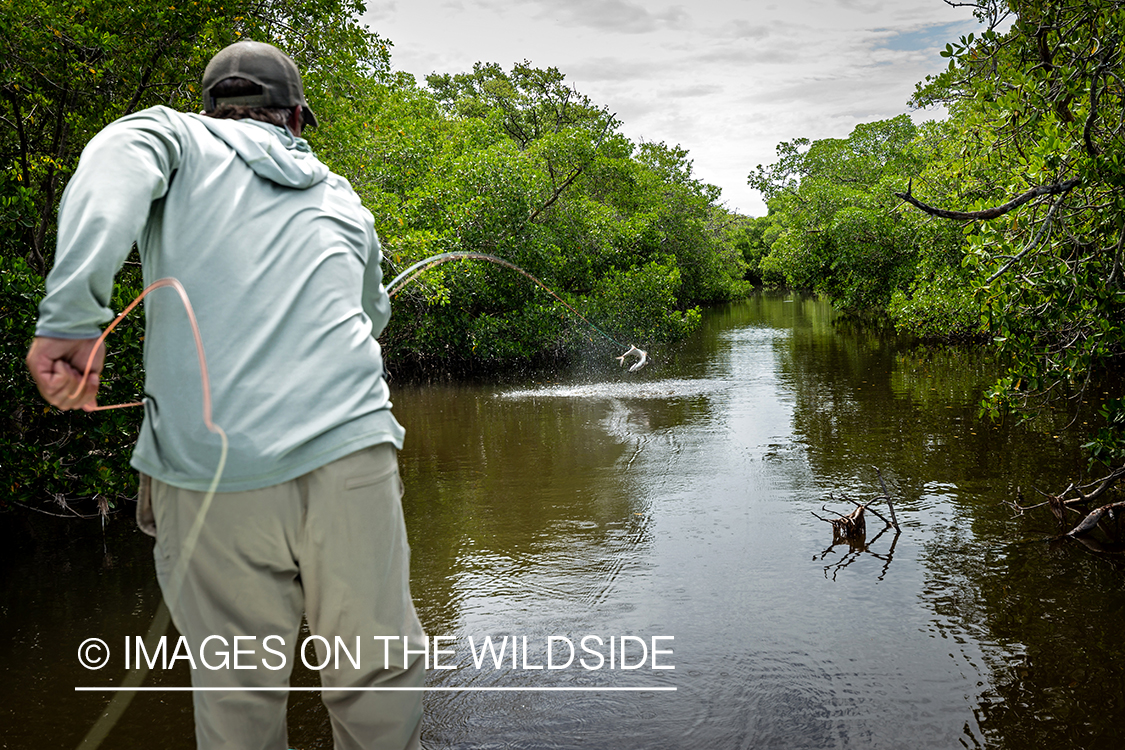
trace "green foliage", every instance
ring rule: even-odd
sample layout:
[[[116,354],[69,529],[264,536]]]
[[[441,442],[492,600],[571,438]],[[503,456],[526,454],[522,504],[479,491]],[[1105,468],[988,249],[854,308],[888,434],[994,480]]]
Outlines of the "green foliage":
[[[1089,442],[1083,445],[1090,455],[1090,464],[1100,463],[1107,467],[1119,466],[1125,462],[1125,398],[1116,398],[1105,403],[1099,409],[1099,415],[1105,420],[1105,426],[1097,430]]]
[[[904,288],[895,289],[888,303],[886,311],[899,330],[908,331],[927,340],[966,341],[978,340],[981,326],[968,273],[959,266],[941,266],[933,269],[925,257],[916,268],[915,278]]]
[[[661,332],[664,340],[679,338],[694,329],[700,322],[701,312],[698,306],[679,313],[675,308],[676,294],[681,284],[680,272],[674,264],[653,261],[641,267],[634,267],[624,271],[614,271],[599,279],[595,296],[599,317],[613,321],[612,335],[629,343],[650,341],[654,327]]]
[[[0,257],[0,338],[5,353],[0,366],[0,412],[5,415],[4,439],[0,441],[0,464],[4,469],[4,484],[0,510],[11,503],[40,504],[49,498],[54,500],[52,513],[68,514],[65,503],[76,498],[101,498],[112,508],[119,498],[135,494],[136,474],[127,466],[139,419],[134,410],[117,410],[95,414],[59,412],[41,400],[23,362],[34,329],[34,310],[43,293],[42,278],[21,258]],[[143,317],[129,319],[115,329],[98,399],[103,403],[119,403],[137,400],[141,395],[137,377],[142,361]],[[141,289],[139,269],[129,268],[120,277],[111,304],[121,310]]]
[[[916,294],[926,288],[927,278],[916,278],[923,267],[933,279],[943,278],[951,257],[959,260],[960,235],[903,211],[893,192],[905,189],[910,178],[922,169],[925,137],[906,115],[889,120],[859,125],[846,139],[796,140],[778,145],[778,161],[768,167],[759,166],[748,179],[770,202],[769,226],[774,228],[767,253],[759,256],[758,267],[764,277],[825,294],[836,306],[851,311],[886,309],[893,297],[899,303],[892,309],[910,315]],[[760,236],[764,240],[767,230],[763,225]]]
[[[762,268],[762,262],[783,230],[772,213],[762,217],[741,217],[732,222],[728,230],[728,242],[731,248],[739,254],[746,265],[745,279],[756,285],[778,286],[784,283],[784,275],[779,273],[769,274]]]
[[[376,218],[390,274],[430,255],[454,250],[497,254],[534,274],[600,328],[641,343],[683,337],[698,322],[697,303],[729,299],[747,293],[746,263],[731,241],[729,227],[735,219],[718,207],[718,189],[695,179],[686,150],[661,143],[634,144],[617,132],[618,121],[571,87],[557,69],[535,69],[525,62],[507,72],[494,64],[476,64],[472,73],[430,76],[425,90],[403,80],[367,82],[364,95],[336,112],[332,131],[314,134],[316,150],[332,168],[348,177]],[[396,297],[395,313],[383,339],[391,369],[475,371],[546,358],[561,358],[587,345],[593,331],[547,294],[511,270],[472,262],[435,267]]]
[[[947,44],[948,70],[917,85],[914,105],[946,105],[950,118],[914,128],[905,117],[859,126],[846,140],[796,140],[779,145],[777,163],[750,174],[750,180],[769,200],[768,226],[741,245],[764,277],[823,292],[839,307],[887,313],[900,329],[948,339],[977,339],[986,333],[1009,367],[986,395],[982,410],[996,418],[1012,407],[1028,414],[1061,401],[1074,410],[1104,391],[1091,385],[1113,379],[1125,350],[1125,110],[1125,0],[981,0],[974,11],[988,29]],[[1123,462],[1125,406],[1116,398],[1099,405],[1103,424],[1087,445],[1093,462]],[[1055,186],[1020,204],[965,223],[933,218],[901,203],[893,194],[908,191],[926,205],[970,213],[1001,206],[1032,189]],[[1014,14],[1009,30],[997,31]]]
[[[590,135],[598,135],[619,123],[602,108],[595,107],[590,99],[565,83],[565,76],[556,68],[536,69],[526,61],[514,65],[510,74],[495,63],[477,63],[472,73],[451,74],[432,74],[426,78],[434,97],[457,116],[487,118],[499,112],[504,131],[519,148],[526,148],[553,134],[574,128],[584,130]]]
[[[641,168],[636,184],[643,192],[631,195],[640,217],[646,222],[642,248],[647,256],[656,257],[666,253],[672,254],[681,273],[683,298],[690,301],[717,302],[744,295],[749,289],[742,281],[746,268],[744,259],[727,241],[725,229],[728,215],[716,207],[720,192],[717,187],[700,182],[692,174],[692,164],[685,149],[647,142],[640,145],[637,155]]]

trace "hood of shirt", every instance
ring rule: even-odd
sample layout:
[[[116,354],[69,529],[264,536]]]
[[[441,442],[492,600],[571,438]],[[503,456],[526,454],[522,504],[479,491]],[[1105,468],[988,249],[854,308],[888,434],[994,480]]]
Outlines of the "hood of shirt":
[[[324,181],[330,171],[312,152],[306,140],[293,135],[285,128],[250,119],[232,120],[193,115],[208,128],[211,133],[229,145],[256,174],[281,186],[298,189],[306,189]]]

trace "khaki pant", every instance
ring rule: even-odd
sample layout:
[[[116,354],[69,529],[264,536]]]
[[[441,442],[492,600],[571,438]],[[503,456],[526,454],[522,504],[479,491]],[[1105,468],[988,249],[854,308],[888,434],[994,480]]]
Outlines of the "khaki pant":
[[[167,602],[177,628],[187,638],[198,661],[192,675],[193,687],[286,687],[300,645],[299,626],[304,611],[311,631],[335,647],[337,635],[354,658],[356,637],[360,637],[360,668],[342,651],[321,670],[322,698],[330,714],[336,750],[400,750],[419,747],[422,695],[420,691],[331,691],[332,687],[421,687],[424,675],[424,660],[411,654],[412,664],[403,670],[403,636],[409,636],[410,651],[422,651],[424,637],[409,591],[409,549],[400,501],[402,492],[394,446],[385,443],[357,452],[286,483],[258,490],[215,494],[177,600]],[[195,691],[194,696],[197,745],[200,750],[283,750],[287,747],[286,692]],[[205,493],[180,489],[152,480],[151,505],[158,540],[154,552],[158,577],[164,592]],[[307,650],[309,664],[320,664],[330,654],[320,640]],[[389,667],[384,666],[385,642],[372,636],[393,636]],[[202,662],[221,665],[226,651],[227,668],[209,669]],[[213,638],[200,655],[200,646],[208,636],[221,636],[225,642]],[[266,648],[286,654],[284,667],[277,669],[283,659]]]

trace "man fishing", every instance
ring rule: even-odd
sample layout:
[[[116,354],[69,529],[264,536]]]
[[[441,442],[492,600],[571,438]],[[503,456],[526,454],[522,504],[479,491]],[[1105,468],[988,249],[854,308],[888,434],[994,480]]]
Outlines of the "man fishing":
[[[57,252],[27,363],[44,399],[62,409],[94,407],[104,352],[97,351],[89,378],[81,377],[102,325],[114,317],[108,306],[113,280],[136,242],[146,283],[168,276],[180,280],[196,311],[211,383],[212,419],[230,436],[228,454],[200,417],[203,394],[191,329],[177,295],[160,291],[145,299],[145,415],[131,463],[142,475],[138,522],[157,538],[154,554],[158,578],[176,626],[196,650],[209,636],[240,637],[242,669],[192,668],[193,687],[236,689],[193,692],[198,748],[287,749],[286,692],[244,689],[287,687],[303,612],[318,643],[323,693],[338,750],[419,747],[421,692],[332,689],[421,686],[424,638],[409,591],[409,556],[397,463],[404,432],[392,415],[377,337],[391,316],[372,219],[346,180],[332,172],[312,154],[300,131],[318,122],[306,103],[300,74],[292,60],[271,45],[241,41],[216,53],[203,74],[203,114],[184,114],[159,106],[118,119],[90,140],[60,204]],[[212,506],[199,512],[221,458],[226,458]],[[324,643],[346,645],[349,656],[328,660]],[[171,585],[172,570],[183,570],[182,585]],[[204,649],[209,664],[222,662]],[[190,530],[202,518],[197,538]]]

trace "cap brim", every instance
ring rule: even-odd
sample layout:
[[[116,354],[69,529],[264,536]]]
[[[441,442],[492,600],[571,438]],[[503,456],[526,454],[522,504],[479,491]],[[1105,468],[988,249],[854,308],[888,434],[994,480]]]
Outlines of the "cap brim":
[[[302,105],[302,124],[306,127],[314,127],[318,126],[317,118],[310,108],[306,105]]]

